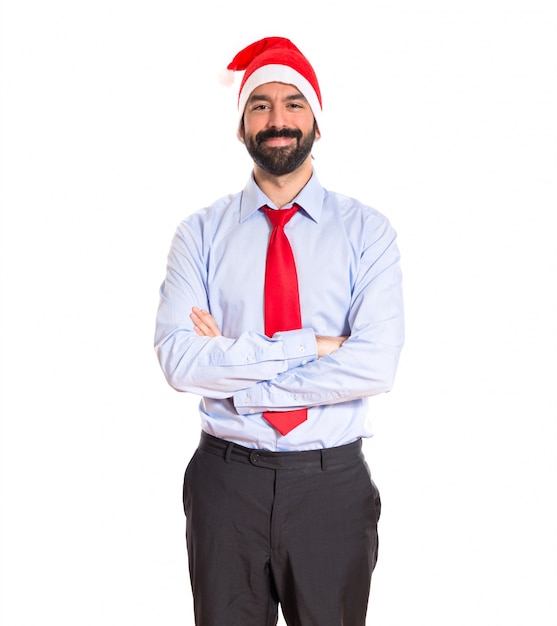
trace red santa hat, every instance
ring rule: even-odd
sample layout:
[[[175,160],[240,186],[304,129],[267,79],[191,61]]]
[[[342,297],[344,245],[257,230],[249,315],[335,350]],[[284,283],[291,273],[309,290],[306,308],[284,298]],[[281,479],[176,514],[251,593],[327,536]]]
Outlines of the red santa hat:
[[[228,66],[229,74],[233,81],[234,71],[245,71],[241,82],[238,99],[238,109],[242,116],[248,99],[254,89],[263,84],[271,82],[277,82],[294,85],[307,100],[311,108],[318,126],[322,108],[321,94],[316,75],[310,63],[300,51],[290,40],[280,37],[270,37],[256,41],[239,52]]]

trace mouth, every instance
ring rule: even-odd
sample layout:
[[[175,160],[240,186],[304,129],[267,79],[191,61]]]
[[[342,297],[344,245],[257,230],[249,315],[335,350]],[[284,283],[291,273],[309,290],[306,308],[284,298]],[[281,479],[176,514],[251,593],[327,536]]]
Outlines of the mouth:
[[[301,131],[290,129],[284,129],[280,130],[271,129],[264,131],[260,131],[255,137],[257,144],[263,144],[270,147],[285,147],[299,140],[302,135]]]
[[[272,137],[260,142],[267,146],[272,147],[283,147],[287,146],[296,141],[295,138],[289,137]]]

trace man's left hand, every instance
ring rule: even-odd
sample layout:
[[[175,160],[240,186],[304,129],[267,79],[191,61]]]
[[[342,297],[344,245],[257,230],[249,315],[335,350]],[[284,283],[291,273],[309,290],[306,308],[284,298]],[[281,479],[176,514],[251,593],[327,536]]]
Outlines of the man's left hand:
[[[190,315],[190,318],[194,324],[194,330],[198,336],[213,337],[221,336],[221,332],[212,315],[207,311],[194,306]]]

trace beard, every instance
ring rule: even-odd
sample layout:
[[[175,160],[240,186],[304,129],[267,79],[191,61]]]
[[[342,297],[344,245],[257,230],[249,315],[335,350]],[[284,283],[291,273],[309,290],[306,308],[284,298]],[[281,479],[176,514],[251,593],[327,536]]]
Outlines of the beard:
[[[311,152],[316,137],[316,126],[315,122],[311,130],[306,136],[298,129],[270,129],[258,132],[255,137],[246,135],[244,141],[249,154],[253,160],[261,169],[274,176],[280,176],[288,174],[296,170],[306,159]],[[295,144],[290,146],[274,147],[266,146],[264,142],[269,138],[290,137],[296,140]]]

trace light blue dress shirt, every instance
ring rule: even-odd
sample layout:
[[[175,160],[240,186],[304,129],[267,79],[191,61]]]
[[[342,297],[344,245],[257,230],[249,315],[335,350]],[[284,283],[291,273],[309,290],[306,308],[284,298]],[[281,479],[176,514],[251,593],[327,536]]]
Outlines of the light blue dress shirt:
[[[385,216],[351,198],[323,189],[315,174],[293,201],[302,207],[285,227],[296,260],[303,328],[265,337],[263,292],[266,252],[271,226],[260,206],[276,208],[251,178],[242,192],[222,198],[207,208],[188,216],[178,227],[170,249],[166,277],[161,287],[155,339],[158,359],[169,384],[177,390],[202,395],[200,406],[201,426],[206,433],[249,447],[278,451],[308,450],[343,445],[372,434],[367,397],[389,391],[394,380],[404,335],[400,266],[395,232]],[[308,420],[283,437],[261,416],[264,410],[279,411],[308,406]],[[224,336],[213,338],[197,336],[189,316],[193,305],[210,311]],[[326,357],[317,358],[316,335],[339,336],[350,335],[341,348]]]

